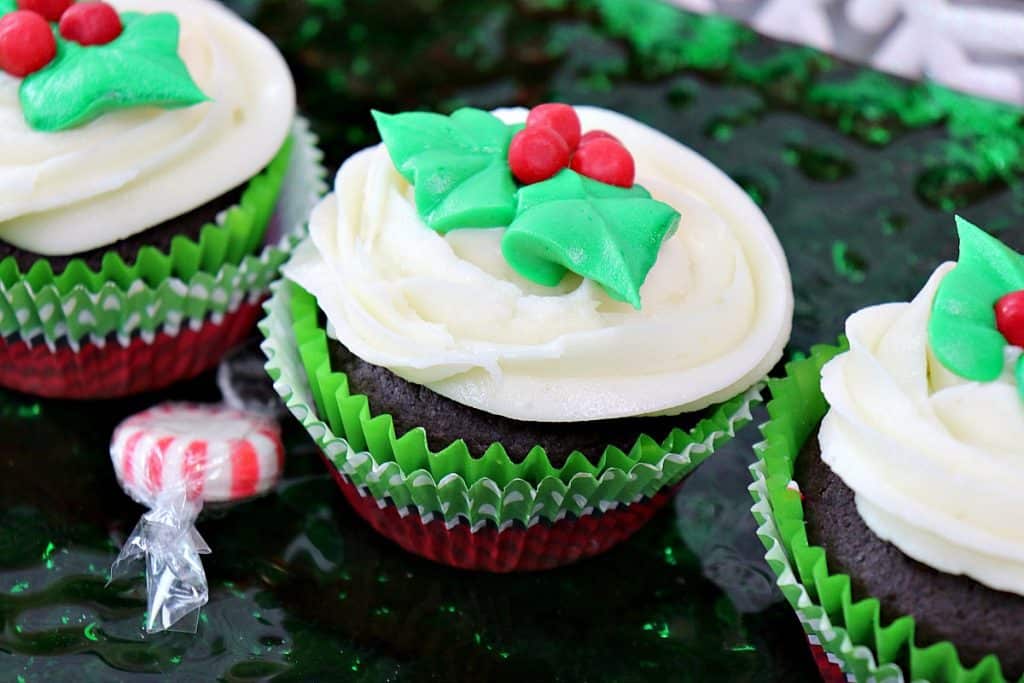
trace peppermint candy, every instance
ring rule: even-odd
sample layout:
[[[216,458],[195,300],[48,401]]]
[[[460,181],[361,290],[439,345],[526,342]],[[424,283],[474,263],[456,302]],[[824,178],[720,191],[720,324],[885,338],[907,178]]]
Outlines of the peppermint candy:
[[[264,493],[278,480],[283,468],[284,453],[279,426],[272,419],[223,406],[186,403],[166,403],[149,409],[125,420],[114,431],[111,448],[111,457],[121,487],[137,501],[148,506],[169,498],[191,503],[238,501]]]

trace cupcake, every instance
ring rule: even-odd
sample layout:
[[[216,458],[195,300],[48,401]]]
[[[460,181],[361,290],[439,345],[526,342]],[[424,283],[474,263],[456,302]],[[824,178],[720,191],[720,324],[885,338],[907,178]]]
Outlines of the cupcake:
[[[120,0],[82,3],[0,0],[0,215],[0,385],[45,396],[73,398],[111,397],[159,388],[207,369],[253,328],[266,290],[295,241],[320,184],[319,154],[304,122],[296,117],[294,86],[286,63],[270,41],[214,0]]]
[[[959,219],[959,262],[941,265],[912,302],[875,306],[855,313],[846,324],[849,349],[823,347],[788,367],[788,377],[771,383],[772,398],[752,489],[761,536],[782,588],[817,647],[852,680],[985,681],[1019,680],[1024,674],[1024,639],[1018,630],[1024,618],[1024,553],[1015,516],[1020,500],[1018,457],[1024,456],[1024,258],[968,222]]]
[[[341,167],[332,193],[311,214],[310,234],[287,265],[263,326],[269,371],[290,408],[318,441],[349,500],[379,531],[416,553],[456,566],[501,571],[548,568],[601,552],[633,533],[667,500],[675,485],[747,420],[762,377],[777,363],[790,333],[793,301],[786,259],[768,221],[743,191],[708,161],[672,139],[623,115],[597,108],[545,104],[530,111],[461,109],[450,116],[428,113],[374,114],[384,143],[355,154]]]

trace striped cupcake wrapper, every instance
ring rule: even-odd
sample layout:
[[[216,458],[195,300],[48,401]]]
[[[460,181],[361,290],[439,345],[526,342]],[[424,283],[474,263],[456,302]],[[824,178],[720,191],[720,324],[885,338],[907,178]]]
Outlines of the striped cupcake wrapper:
[[[115,397],[159,389],[212,368],[230,348],[243,341],[256,325],[262,301],[283,263],[305,233],[308,214],[326,189],[322,155],[305,119],[299,118],[294,125],[287,169],[279,183],[274,212],[264,236],[266,247],[235,262],[228,261],[214,273],[197,270],[186,280],[170,276],[152,286],[137,278],[126,287],[112,280],[99,286],[83,281],[73,285],[52,282],[37,288],[27,276],[9,286],[0,279],[0,386],[49,397],[80,399]]]
[[[565,520],[573,521],[592,516],[605,516],[610,524],[618,516],[611,513],[649,504],[679,482],[751,418],[750,405],[760,400],[760,387],[755,387],[721,406],[717,413],[694,431],[701,436],[690,440],[680,452],[665,452],[653,461],[639,460],[624,469],[614,466],[594,471],[576,471],[567,476],[554,470],[531,480],[501,469],[516,466],[499,461],[486,464],[482,460],[473,468],[480,475],[470,481],[455,471],[441,472],[422,467],[407,470],[400,461],[417,462],[398,453],[391,460],[378,459],[371,451],[354,449],[320,417],[296,339],[291,312],[291,283],[283,280],[272,286],[273,295],[266,305],[267,316],[259,325],[265,337],[262,347],[268,358],[267,369],[286,405],[316,441],[340,485],[357,509],[391,509],[398,518],[413,516],[419,527],[437,522],[452,533],[500,533],[509,529],[542,530]],[[369,521],[405,547],[445,562],[442,549],[431,555],[397,537],[396,525],[385,525],[378,519]],[[503,571],[525,568],[520,566],[495,569],[484,562],[471,567]],[[482,474],[494,470],[498,476]],[[502,564],[500,555],[492,561]]]
[[[805,529],[803,503],[793,475],[795,460],[807,438],[811,438],[828,408],[820,387],[820,368],[845,349],[845,345],[815,347],[808,358],[788,364],[785,378],[768,380],[772,399],[768,402],[769,421],[760,427],[765,440],[755,447],[759,461],[750,467],[754,482],[749,487],[754,502],[752,513],[759,526],[757,533],[766,549],[766,560],[777,577],[777,585],[798,616],[826,681],[845,680],[861,683],[906,682],[927,683],[1007,683],[998,660],[993,654],[972,667],[963,665],[954,645],[948,641],[922,647],[916,643],[914,618],[906,615],[888,623],[881,618],[881,606],[876,598],[854,600],[850,576],[829,570],[826,549],[810,545]]]
[[[45,268],[23,275],[4,267],[0,281],[0,337],[53,345],[63,341],[75,348],[81,343],[116,336],[124,343],[135,334],[152,334],[237,309],[241,302],[266,292],[286,259],[304,234],[309,213],[326,190],[322,154],[306,120],[298,117],[293,127],[288,158],[281,158],[249,187],[248,201],[222,214],[221,231],[204,247],[193,244],[194,249],[172,247],[171,254],[140,258],[134,266],[95,273],[85,268],[70,268],[55,279]],[[266,223],[266,230],[259,233],[266,245],[259,251],[247,242],[252,231],[240,228],[243,239],[233,240],[232,224]],[[204,261],[222,262],[221,266],[209,269],[200,267]],[[273,212],[271,217],[258,218],[265,212]]]

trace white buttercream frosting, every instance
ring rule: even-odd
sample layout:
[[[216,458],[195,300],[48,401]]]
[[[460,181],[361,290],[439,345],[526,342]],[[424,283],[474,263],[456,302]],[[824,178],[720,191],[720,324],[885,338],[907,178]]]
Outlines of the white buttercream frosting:
[[[941,281],[955,264],[941,266],[913,302],[870,307],[849,317],[846,330],[852,348],[829,363],[822,372],[822,388],[831,408],[820,429],[821,457],[855,493],[858,511],[872,531],[918,561],[950,574],[963,574],[994,588],[1024,594],[1024,529],[1015,513],[1020,510],[1024,483],[1024,409],[1012,375],[1018,352],[1008,348],[1006,367],[1001,379],[988,383],[970,382],[951,373],[930,353],[927,328],[934,297]]]
[[[416,211],[410,185],[398,174],[382,144],[350,157],[337,176],[335,189],[314,212],[311,221],[312,241],[304,244],[286,269],[287,275],[315,295],[330,324],[330,333],[361,358],[463,404],[517,420],[576,421],[692,411],[733,396],[757,382],[779,360],[790,333],[793,301],[787,262],[770,224],[744,192],[710,162],[668,137],[623,115],[597,108],[578,107],[584,130],[604,129],[619,137],[635,157],[639,183],[682,215],[678,231],[665,244],[641,291],[642,311],[613,300],[596,283],[569,275],[558,288],[541,287],[516,275],[501,254],[502,229],[462,229],[443,236],[427,228]],[[526,110],[499,110],[496,114],[508,122],[525,121]]]
[[[46,255],[70,254],[107,245],[187,212],[246,182],[270,162],[286,138],[295,114],[294,86],[286,63],[268,39],[214,0],[109,0],[120,12],[172,12],[180,19],[181,35],[179,52],[195,82],[212,101],[183,109],[135,108],[108,114],[86,125],[57,133],[35,132],[26,123],[18,99],[19,79],[0,73],[0,240]]]

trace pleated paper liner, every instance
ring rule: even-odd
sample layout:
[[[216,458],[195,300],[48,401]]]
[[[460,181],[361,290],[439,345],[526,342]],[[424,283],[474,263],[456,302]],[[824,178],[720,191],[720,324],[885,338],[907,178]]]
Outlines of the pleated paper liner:
[[[73,344],[88,336],[129,335],[139,331],[156,331],[168,322],[175,324],[188,319],[202,319],[213,313],[225,313],[251,292],[265,292],[288,255],[305,231],[307,215],[325,189],[322,156],[305,120],[297,119],[292,133],[288,157],[276,159],[259,182],[254,181],[244,195],[242,204],[222,214],[222,225],[205,227],[199,246],[182,237],[176,238],[169,255],[145,247],[134,265],[128,269],[117,255],[109,255],[100,274],[89,270],[83,262],[72,263],[59,277],[48,281],[49,265],[42,261],[21,278],[11,258],[0,264],[0,336],[34,340],[39,337],[50,343],[67,338]],[[267,242],[262,250],[249,244],[254,237]],[[254,215],[264,216],[259,230],[253,230]]]
[[[190,267],[189,249],[172,247],[169,263],[157,257],[140,258],[134,266],[137,277],[125,286],[113,279],[98,286],[87,277],[74,282],[70,276],[88,271],[68,269],[55,281],[36,286],[29,277],[19,279],[9,286],[0,277],[0,335],[5,341],[0,347],[0,385],[24,389],[26,368],[17,362],[32,356],[39,374],[76,368],[68,386],[78,388],[69,396],[56,381],[28,387],[39,395],[70,398],[102,398],[161,387],[214,366],[223,354],[222,346],[234,336],[221,334],[219,344],[186,345],[187,337],[178,333],[185,328],[196,331],[203,325],[254,323],[252,308],[264,297],[284,261],[305,233],[307,216],[326,188],[322,156],[305,120],[297,119],[292,133],[287,166],[278,181],[255,183],[245,196],[262,195],[272,212],[258,233],[266,245],[240,257],[236,264],[229,259],[239,250],[235,246],[221,255],[226,259],[213,273]],[[158,338],[164,341],[164,352],[193,355],[187,371],[160,375],[134,363],[136,376],[115,394],[97,377],[95,383],[88,382],[90,368],[109,370],[124,349],[148,347]],[[235,239],[229,226],[220,232],[203,229],[210,245]],[[223,214],[226,227],[255,211],[237,207]],[[92,362],[68,360],[67,354],[87,352]],[[186,280],[171,274],[191,272]]]
[[[777,576],[777,584],[797,614],[811,642],[824,650],[825,658],[818,657],[824,676],[835,676],[836,665],[853,681],[910,681],[934,683],[1005,683],[998,659],[992,654],[970,669],[962,664],[954,645],[948,641],[921,648],[915,642],[915,620],[907,615],[888,623],[882,622],[879,600],[872,598],[853,601],[850,576],[829,570],[826,549],[810,545],[805,529],[803,503],[793,480],[794,462],[804,443],[813,436],[828,407],[820,388],[820,368],[845,348],[838,346],[822,346],[814,348],[808,358],[788,364],[785,378],[769,381],[771,400],[768,405],[769,421],[761,427],[765,440],[756,447],[759,461],[750,468],[755,479],[750,488],[754,501],[752,512],[759,525],[758,534],[767,549],[766,559]]]
[[[415,513],[421,524],[439,520],[450,530],[459,524],[471,533],[462,535],[471,542],[487,527],[499,534],[515,527],[535,536],[562,520],[597,515],[611,523],[610,511],[650,501],[680,481],[751,418],[750,405],[761,398],[759,386],[723,404],[687,434],[677,429],[663,445],[644,435],[628,454],[610,447],[602,461],[594,465],[578,453],[569,458],[562,468],[553,467],[543,449],[534,449],[522,463],[513,463],[499,444],[475,459],[460,441],[438,453],[429,452],[422,428],[397,438],[390,415],[371,416],[365,397],[349,395],[345,375],[330,371],[326,338],[316,322],[316,300],[291,282],[276,282],[261,329],[266,337],[262,347],[269,358],[267,368],[287,406],[312,435],[344,485],[351,485],[361,498],[370,497],[378,508],[391,505],[400,516]],[[380,524],[382,533],[401,543],[398,527]],[[446,561],[440,549],[430,558]]]
[[[407,551],[452,567],[501,573],[545,570],[567,565],[605,552],[632,536],[671,500],[679,485],[667,487],[652,497],[629,504],[613,503],[606,511],[565,517],[554,523],[539,522],[530,527],[515,522],[501,527],[489,523],[476,530],[467,523],[450,524],[431,514],[422,516],[414,507],[399,509],[388,501],[375,499],[366,490],[356,487],[325,457],[325,462],[352,508],[379,533],[389,538]]]
[[[262,296],[245,302],[224,314],[212,314],[210,320],[177,327],[166,327],[159,332],[137,334],[124,345],[115,339],[82,344],[76,350],[66,343],[50,346],[0,338],[0,384],[12,389],[42,396],[74,399],[118,397],[161,389],[176,382],[197,376],[214,365],[217,359],[248,338],[260,316]]]
[[[238,265],[245,256],[255,253],[262,242],[291,163],[294,138],[290,135],[267,168],[248,182],[238,203],[223,212],[216,221],[202,227],[198,241],[183,235],[174,237],[168,252],[152,246],[143,246],[132,264],[127,264],[117,252],[106,253],[99,270],[93,270],[81,259],[73,259],[60,274],[55,274],[49,261],[40,258],[26,273],[21,272],[14,257],[10,256],[0,261],[0,284],[9,289],[23,281],[34,292],[52,284],[63,295],[81,286],[94,293],[110,282],[125,290],[138,280],[152,287],[172,277],[186,281],[198,272],[214,274],[225,264]]]

